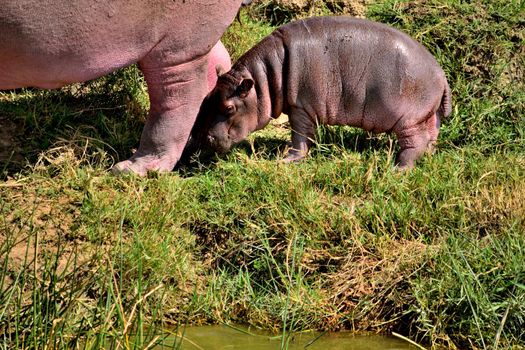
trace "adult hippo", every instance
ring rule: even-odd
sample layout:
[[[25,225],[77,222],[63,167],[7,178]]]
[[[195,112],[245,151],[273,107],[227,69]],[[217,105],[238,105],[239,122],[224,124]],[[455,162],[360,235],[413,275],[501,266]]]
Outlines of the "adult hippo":
[[[151,107],[141,138],[139,148],[131,158],[115,165],[114,170],[118,172],[128,171],[143,175],[149,170],[170,171],[177,162],[185,145],[196,117],[200,104],[208,89],[214,85],[215,76],[209,73],[208,64],[213,67],[218,63],[230,65],[229,55],[218,40],[227,27],[233,20],[241,4],[241,0],[71,0],[3,0],[0,11],[0,89],[11,89],[23,87],[56,88],[75,82],[82,82],[99,77],[123,67],[138,63],[147,83]]]

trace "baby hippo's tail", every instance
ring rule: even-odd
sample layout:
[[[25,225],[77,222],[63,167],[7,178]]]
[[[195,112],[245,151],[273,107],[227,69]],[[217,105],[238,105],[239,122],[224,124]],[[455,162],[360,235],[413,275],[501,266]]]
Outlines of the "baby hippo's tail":
[[[440,106],[439,107],[437,111],[438,116],[441,118],[450,115],[450,114],[452,110],[451,95],[451,91],[448,83],[446,79],[445,80],[445,86],[442,97]]]

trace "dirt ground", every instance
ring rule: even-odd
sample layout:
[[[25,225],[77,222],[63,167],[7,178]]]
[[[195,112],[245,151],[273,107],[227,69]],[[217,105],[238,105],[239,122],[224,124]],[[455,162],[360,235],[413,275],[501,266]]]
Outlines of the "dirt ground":
[[[322,0],[324,1],[316,0],[273,0],[272,2],[277,6],[284,8],[291,11],[298,11],[300,12],[316,6],[319,2],[325,2],[328,7],[332,7],[338,9],[344,13],[359,17],[364,17],[366,10],[366,5],[370,3],[373,0]],[[254,3],[266,3],[269,1],[262,0],[258,0]]]

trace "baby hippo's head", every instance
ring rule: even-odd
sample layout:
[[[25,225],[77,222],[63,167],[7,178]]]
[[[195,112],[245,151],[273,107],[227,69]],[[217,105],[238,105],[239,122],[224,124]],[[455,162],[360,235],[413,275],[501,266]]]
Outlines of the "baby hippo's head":
[[[249,73],[242,73],[232,70],[224,74],[220,74],[220,67],[218,67],[218,79],[215,87],[204,100],[192,132],[192,138],[201,145],[220,153],[225,153],[234,145],[245,139],[249,133],[258,129],[257,99],[254,87],[254,82]]]

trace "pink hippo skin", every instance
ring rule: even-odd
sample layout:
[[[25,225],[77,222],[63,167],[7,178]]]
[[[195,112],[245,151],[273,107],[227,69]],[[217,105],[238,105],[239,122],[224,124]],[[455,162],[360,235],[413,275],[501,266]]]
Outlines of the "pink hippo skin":
[[[231,59],[227,50],[220,40],[212,49],[210,52],[208,62],[207,83],[208,81],[208,93],[215,87],[218,77],[217,72],[217,67],[226,67],[227,70],[231,69]]]
[[[305,157],[315,137],[315,128],[320,124],[353,126],[378,133],[391,132],[396,134],[400,148],[397,158],[398,169],[412,168],[425,151],[432,151],[438,138],[440,119],[451,114],[451,94],[444,72],[431,54],[420,44],[400,31],[380,23],[343,16],[310,18],[289,23],[279,28],[242,56],[229,71],[219,76],[216,86],[204,100],[192,134],[195,143],[207,146],[218,152],[225,152],[244,139],[251,132],[261,129],[282,113],[288,114],[292,133],[292,147],[285,161],[296,161]]]
[[[218,40],[227,27],[233,20],[241,4],[241,0],[116,0],[97,1],[89,0],[3,0],[0,11],[0,89],[11,89],[23,87],[56,88],[72,83],[90,80],[137,62],[147,83],[151,106],[138,149],[130,159],[116,164],[114,168],[116,172],[128,171],[143,175],[149,170],[170,171],[178,161],[194,122],[202,99],[215,83],[214,67],[217,63],[230,65],[230,59],[223,45]]]

